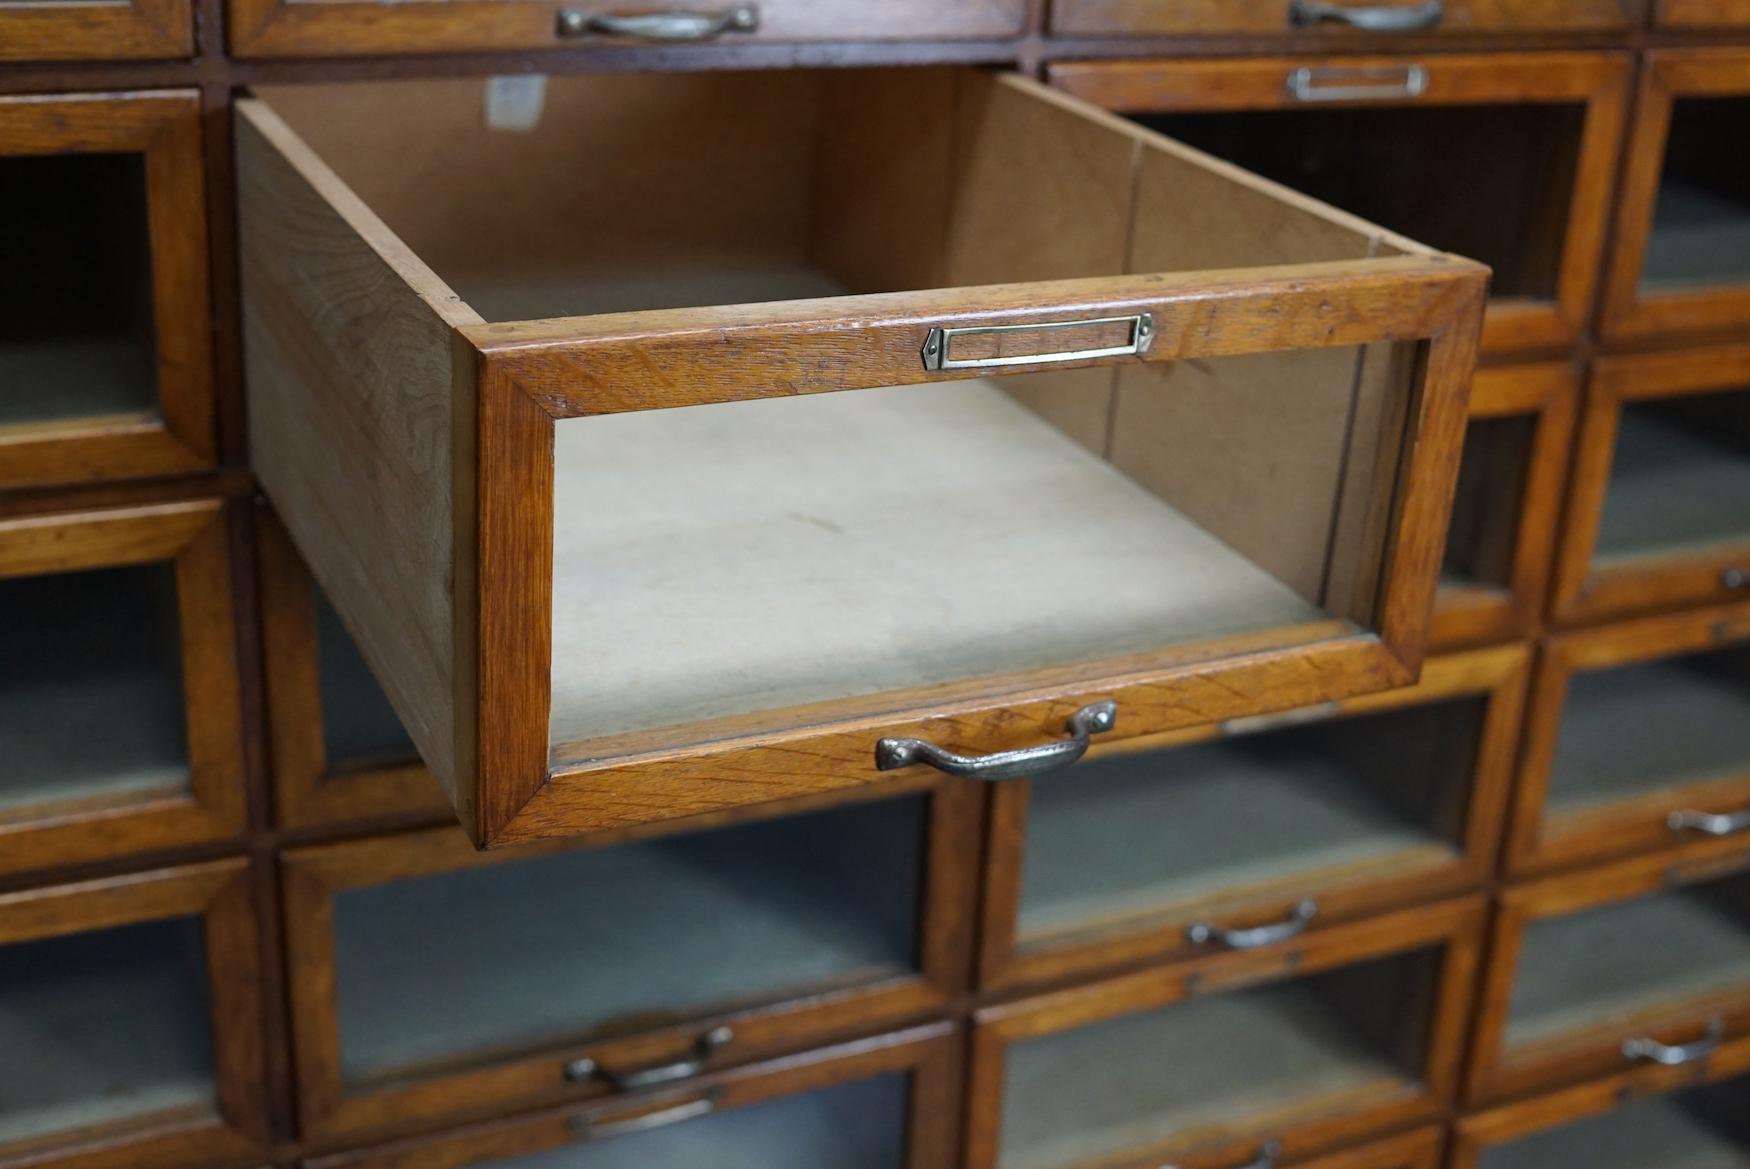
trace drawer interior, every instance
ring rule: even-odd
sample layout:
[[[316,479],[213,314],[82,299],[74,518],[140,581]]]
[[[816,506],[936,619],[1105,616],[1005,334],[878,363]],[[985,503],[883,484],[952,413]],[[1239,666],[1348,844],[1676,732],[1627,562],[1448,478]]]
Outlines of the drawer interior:
[[[159,413],[152,276],[144,157],[138,153],[0,157],[0,218],[30,228],[10,234],[6,246],[6,279],[0,287],[0,434],[44,425],[154,419]]]
[[[0,946],[0,1148],[74,1131],[86,1132],[162,1114],[213,1110],[216,1091],[203,932],[198,918],[176,918]]]
[[[1630,1101],[1610,1111],[1482,1150],[1477,1169],[1647,1169],[1648,1165],[1671,1169],[1740,1169],[1750,1161],[1750,1109],[1744,1105],[1750,1094],[1750,1077],[1742,1077],[1692,1089],[1673,1095]]]
[[[1741,148],[1743,127],[1750,116],[1750,97],[1679,98],[1673,104],[1654,214],[1642,264],[1641,287],[1646,293],[1750,280],[1750,164]]]
[[[1438,951],[1415,951],[1265,986],[1181,1003],[1016,1043],[1008,1049],[999,1156],[1000,1169],[1039,1169],[1088,1163],[1146,1147],[1191,1145],[1212,1134],[1272,1136],[1284,1126],[1340,1113],[1361,1097],[1371,1099],[1417,1082]]]
[[[1740,647],[1608,669],[1581,672],[1571,676],[1548,784],[1548,808],[1551,813],[1573,812],[1699,782],[1750,775],[1750,648]]]
[[[682,1022],[704,1015],[902,976],[916,972],[926,801],[911,797],[701,833],[513,861],[339,892],[333,910],[342,1077],[354,1086],[488,1057]]]
[[[1442,586],[1507,588],[1512,584],[1513,560],[1538,421],[1535,415],[1470,420],[1468,425],[1442,567]]]
[[[417,753],[405,729],[332,606],[319,590],[315,590],[316,651],[325,753],[331,772],[336,773],[408,763],[417,760]]]
[[[1626,403],[1621,412],[1617,439],[1593,557],[1599,565],[1661,555],[1680,555],[1715,546],[1750,544],[1750,388],[1715,393]]]
[[[1468,697],[1168,750],[1119,755],[1033,782],[1028,814],[1018,932],[1022,941],[1140,921],[1207,899],[1301,878],[1307,893],[1389,858],[1416,859],[1457,856],[1485,699]]]
[[[1153,114],[1138,119],[1167,135],[1433,246],[1486,263],[1493,269],[1491,296],[1495,301],[1554,300],[1586,109],[1584,103],[1547,103],[1416,106],[1381,105]],[[1442,196],[1455,188],[1470,193],[1463,202]]]
[[[1740,874],[1556,917],[1537,919],[1526,924],[1505,1032],[1508,1047],[1568,1036],[1592,1028],[1627,1025],[1662,1010],[1682,1009],[1698,1000],[1750,990],[1750,875]]]
[[[0,818],[112,800],[186,791],[191,779],[183,696],[180,621],[174,567],[163,562],[0,580],[0,611],[8,615],[0,671]]]

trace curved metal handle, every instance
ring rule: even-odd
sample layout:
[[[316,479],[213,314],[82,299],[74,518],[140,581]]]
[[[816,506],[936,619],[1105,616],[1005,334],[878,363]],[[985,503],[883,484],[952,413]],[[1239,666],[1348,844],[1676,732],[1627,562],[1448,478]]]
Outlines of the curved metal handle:
[[[1735,567],[1723,570],[1721,576],[1721,583],[1724,588],[1736,590],[1750,587],[1750,570]]]
[[[1275,1169],[1282,1152],[1282,1146],[1280,1141],[1273,1140],[1264,1144],[1260,1149],[1259,1156],[1254,1160],[1236,1169]],[[1159,1166],[1159,1169],[1180,1169],[1175,1163]]]
[[[1424,65],[1413,64],[1401,67],[1355,69],[1341,66],[1323,67],[1298,67],[1287,78],[1287,91],[1297,102],[1310,103],[1384,101],[1420,97],[1428,88],[1428,71]]]
[[[1392,6],[1351,6],[1307,0],[1294,0],[1289,9],[1289,24],[1294,27],[1307,27],[1327,22],[1341,24],[1360,31],[1398,33],[1431,29],[1440,25],[1444,15],[1444,0],[1429,0],[1414,7]]]
[[[1707,1058],[1722,1045],[1725,1032],[1724,1019],[1714,1018],[1703,1038],[1684,1045],[1668,1045],[1647,1037],[1628,1039],[1622,1044],[1621,1052],[1624,1057],[1633,1060],[1643,1060],[1669,1067],[1681,1066]]]
[[[952,753],[923,740],[912,738],[883,738],[875,745],[876,767],[883,772],[923,762],[953,776],[996,781],[1035,776],[1073,764],[1083,756],[1089,747],[1091,735],[1111,730],[1115,724],[1117,709],[1116,702],[1102,701],[1083,707],[1070,718],[1067,728],[1072,737],[1060,742],[980,756],[969,756]]]
[[[1205,922],[1193,923],[1186,928],[1185,934],[1188,941],[1197,946],[1217,942],[1231,949],[1241,950],[1259,948],[1291,939],[1303,933],[1318,912],[1316,900],[1308,898],[1299,902],[1292,908],[1288,917],[1279,923],[1243,929],[1231,929]]]
[[[698,1098],[666,1108],[621,1120],[598,1121],[586,1116],[576,1117],[572,1123],[572,1130],[582,1139],[602,1139],[647,1131],[709,1114],[715,1109],[721,1098],[721,1089],[714,1086]]]
[[[588,34],[658,41],[701,41],[715,39],[727,33],[752,33],[759,28],[760,21],[758,5],[744,4],[713,12],[662,12],[633,15],[618,15],[563,9],[559,10],[557,31],[561,37],[574,37]]]
[[[1709,813],[1691,809],[1672,812],[1667,818],[1667,825],[1673,832],[1694,831],[1717,837],[1730,835],[1750,829],[1750,809],[1728,814],[1720,813]]]
[[[606,1080],[620,1091],[632,1092],[692,1078],[704,1072],[711,1054],[733,1041],[734,1033],[729,1026],[719,1026],[705,1032],[696,1040],[693,1057],[671,1063],[627,1072],[620,1072],[601,1066],[596,1060],[586,1057],[567,1063],[565,1070],[566,1078],[575,1082],[599,1077]]]

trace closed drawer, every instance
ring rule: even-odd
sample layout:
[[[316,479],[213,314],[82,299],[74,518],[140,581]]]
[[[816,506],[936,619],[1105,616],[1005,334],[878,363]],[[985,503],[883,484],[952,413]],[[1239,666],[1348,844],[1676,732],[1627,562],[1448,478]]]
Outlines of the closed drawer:
[[[982,1010],[975,1016],[966,1165],[971,1169],[1019,1169],[1172,1163],[1194,1168],[1237,1165],[1257,1157],[1297,1159],[1439,1114],[1454,1090],[1472,985],[1484,905],[1477,898],[1379,917],[1249,954],[1229,954],[1147,971]]]
[[[1598,360],[1593,366],[1575,455],[1569,511],[1553,602],[1558,620],[1576,623],[1650,610],[1750,596],[1750,346],[1738,345]]]
[[[1696,29],[1750,25],[1750,5],[1741,0],[1655,0],[1654,19],[1658,25],[1671,28]]]
[[[0,489],[187,472],[215,461],[202,141],[198,95],[189,90],[108,95],[0,96],[0,215],[33,228],[8,239],[5,262],[8,278],[0,294]],[[65,9],[102,18],[131,10],[123,4],[0,4],[0,60],[6,56],[12,21]]]
[[[1493,865],[1512,767],[1528,657],[1518,646],[1429,660],[1419,685],[1377,696],[1182,734],[1172,747],[1108,752],[1061,777],[999,785],[992,791],[981,971],[986,986],[1054,978],[1154,958],[1257,948],[1412,901],[1431,899],[1481,882]]]
[[[1661,849],[1692,838],[1750,834],[1750,605],[1640,620],[1550,639],[1541,656],[1529,708],[1507,863],[1520,873],[1633,852]]]
[[[239,836],[247,825],[230,567],[222,502],[197,500],[0,521],[0,661],[0,873],[79,864]]]
[[[1644,20],[1646,0],[1388,0],[1382,3],[1319,2],[1315,0],[1053,0],[1051,27],[1059,35],[1152,35],[1169,36],[1280,35],[1373,42],[1395,36],[1509,32],[1559,32],[1622,29],[1637,26]],[[1708,0],[1663,0],[1666,4],[1704,3]]]
[[[194,44],[193,6],[186,0],[132,0],[96,4],[83,0],[8,0],[0,4],[0,62],[171,58],[192,56]]]
[[[1482,288],[1482,269],[1382,233],[1017,77],[953,71],[555,78],[534,131],[492,130],[477,81],[285,89],[241,103],[238,133],[250,413],[255,466],[287,529],[476,840],[499,843],[681,816],[854,785],[927,785],[935,767],[988,776],[993,765],[943,757],[1032,748],[1002,773],[1066,762],[1089,733],[1110,740],[1381,689],[1414,678],[1436,581]],[[448,181],[430,168],[466,144],[490,162],[491,181]]]
[[[162,1169],[263,1158],[267,1141],[256,927],[247,864],[239,859],[0,895],[0,1143],[4,1163],[91,1169]]]
[[[403,53],[579,46],[594,47],[715,43],[727,46],[820,41],[1009,39],[1022,34],[1027,0],[884,0],[873,4],[850,0],[713,0],[658,6],[624,0],[415,0],[387,11],[361,0],[229,0],[231,50],[242,56],[288,56]]]
[[[1750,853],[1744,842],[1709,841],[1666,855],[1632,859],[1604,869],[1545,879],[1504,893],[1497,914],[1469,1075],[1470,1100],[1492,1101],[1648,1064],[1700,1064],[1722,1044],[1750,1034]]]
[[[1336,57],[1307,56],[1199,61],[1066,62],[1048,67],[1052,84],[1247,168],[1397,230],[1487,263],[1494,270],[1482,348],[1491,352],[1561,348],[1574,342],[1592,310],[1629,87],[1630,60],[1624,55],[1591,53]],[[1455,188],[1468,192],[1464,207],[1443,195]]]
[[[283,860],[292,989],[300,1104],[305,1132],[322,1136],[436,1123],[523,1106],[690,1082],[707,1069],[743,1064],[939,1010],[965,981],[963,926],[969,908],[975,837],[968,791],[957,788],[674,837],[483,856],[455,828],[288,852]]]
[[[551,1112],[359,1152],[304,1161],[306,1169],[470,1169],[629,1169],[653,1165],[669,1169],[709,1169],[716,1166],[759,1166],[763,1169],[951,1169],[956,1141],[960,1037],[949,1023],[938,1023],[704,1076],[698,1081],[628,1099]]]

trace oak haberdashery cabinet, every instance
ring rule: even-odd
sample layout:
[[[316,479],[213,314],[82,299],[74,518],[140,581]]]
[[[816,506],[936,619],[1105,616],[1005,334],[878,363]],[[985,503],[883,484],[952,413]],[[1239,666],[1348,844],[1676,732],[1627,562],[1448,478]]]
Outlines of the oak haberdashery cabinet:
[[[1739,1169],[1750,1161],[1750,76],[1750,4],[1719,0],[0,0],[0,1169]]]

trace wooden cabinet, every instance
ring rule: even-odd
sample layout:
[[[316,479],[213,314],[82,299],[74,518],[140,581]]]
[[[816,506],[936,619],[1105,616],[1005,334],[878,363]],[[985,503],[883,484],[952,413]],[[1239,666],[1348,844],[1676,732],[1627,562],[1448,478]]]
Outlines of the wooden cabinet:
[[[1431,633],[1432,644],[1444,648],[1493,642],[1526,635],[1540,623],[1559,526],[1579,389],[1574,369],[1566,363],[1481,368],[1473,379],[1470,414]]]
[[[1468,1086],[1471,1102],[1492,1101],[1621,1071],[1643,1063],[1679,1066],[1703,1063],[1724,1043],[1750,1034],[1750,849],[1744,841],[1704,841],[1667,854],[1635,858],[1609,867],[1553,877],[1504,892],[1495,922],[1480,1017],[1473,1042]]]
[[[67,866],[242,835],[246,821],[234,622],[223,504],[200,500],[0,521],[0,686],[0,873]]]
[[[1697,836],[1750,833],[1750,605],[1650,618],[1549,640],[1537,668],[1527,717],[1519,783],[1505,860],[1514,871],[1527,872],[1637,851],[1661,849]]]
[[[1566,347],[1577,338],[1593,304],[1629,86],[1630,61],[1622,55],[1598,53],[1525,53],[1334,58],[1316,57],[1058,63],[1047,69],[1052,84],[1317,198],[1492,266],[1491,303],[1481,342],[1486,353]],[[1462,187],[1465,201],[1443,197]]]
[[[256,931],[246,861],[226,860],[84,883],[0,894],[0,1162],[60,1169],[172,1169],[260,1157],[266,1145],[262,1017]]]
[[[533,129],[494,130],[479,80],[277,88],[239,106],[238,162],[252,446],[258,472],[288,530],[476,840],[502,843],[652,821],[866,784],[918,787],[943,769],[985,776],[1069,761],[1086,745],[1384,689],[1415,677],[1434,591],[1483,287],[1481,268],[1376,230],[1011,74],[895,71],[553,78]],[[446,160],[474,157],[465,182]]]
[[[194,49],[193,4],[185,0],[0,0],[0,62],[101,60],[188,57]],[[7,115],[0,113],[0,139]]]
[[[939,1023],[789,1057],[707,1074],[697,1080],[656,1093],[541,1114],[359,1152],[305,1161],[305,1169],[489,1169],[628,1169],[660,1165],[665,1169],[724,1169],[754,1165],[766,1169],[953,1169],[959,1090],[959,1037],[949,1024]]]
[[[612,0],[419,0],[386,8],[360,0],[229,0],[231,51],[240,56],[298,56],[438,52],[627,44],[671,46],[684,43],[767,44],[790,42],[879,40],[1006,39],[1022,34],[1026,0],[758,0],[746,3],[718,0],[662,6]]]
[[[1750,597],[1750,346],[1738,345],[1599,359],[1593,367],[1575,457],[1567,523],[1553,598],[1556,617],[1570,623],[1681,605]]]
[[[1744,121],[1750,114],[1750,53],[1742,49],[1659,50],[1648,54],[1643,66],[1618,206],[1615,247],[1602,318],[1603,333],[1609,340],[1638,341],[1659,337],[1741,331],[1750,321],[1750,166],[1740,148]]]
[[[1750,25],[1750,4],[1742,0],[1654,0],[1655,22],[1662,27],[1692,30],[1727,28]]]
[[[1342,40],[1354,43],[1388,41],[1395,37],[1506,33],[1519,34],[1627,30],[1643,21],[1646,0],[1385,0],[1381,3],[1319,2],[1312,0],[1053,0],[1051,30],[1061,36],[1152,35],[1178,37],[1240,35],[1290,35],[1309,40]],[[1666,4],[1717,4],[1719,0],[1662,0]]]
[[[1247,720],[1178,735],[1171,746],[1109,752],[1058,778],[1000,784],[991,793],[980,977],[986,987],[1048,980],[1147,960],[1267,946],[1378,911],[1479,885],[1493,866],[1512,767],[1528,659],[1520,646],[1431,659],[1418,686],[1266,720]]]
[[[261,617],[276,816],[280,825],[292,827],[380,818],[442,817],[450,810],[441,788],[421,763],[411,741],[340,620],[315,585],[280,524],[265,507],[258,510],[257,549]]]
[[[481,855],[456,828],[288,851],[282,860],[301,1117],[306,1134],[322,1138],[454,1120],[510,1107],[689,1083],[703,1071],[763,1059],[939,1010],[966,982],[977,790],[955,784],[917,795],[673,837]]]
[[[0,96],[0,215],[33,228],[7,239],[6,278],[0,301],[0,489],[186,472],[213,463],[214,445],[205,201],[199,99],[191,90],[98,95]],[[0,0],[0,59],[7,57],[15,21],[68,12],[106,17],[132,10],[125,5],[87,2],[14,4]]]
[[[1386,915],[1245,954],[1223,954],[982,1009],[976,1013],[968,1112],[967,1169],[1057,1169],[1061,1167],[1173,1163],[1193,1168],[1234,1165],[1255,1156],[1299,1158],[1439,1114],[1452,1094],[1472,989],[1484,905],[1479,898]]]

